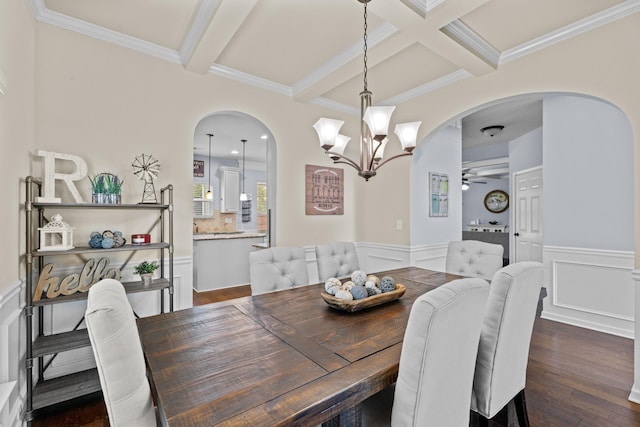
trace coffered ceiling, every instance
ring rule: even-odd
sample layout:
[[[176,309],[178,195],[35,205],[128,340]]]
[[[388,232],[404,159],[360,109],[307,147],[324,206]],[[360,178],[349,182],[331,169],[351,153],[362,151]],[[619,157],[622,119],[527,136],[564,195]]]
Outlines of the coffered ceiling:
[[[182,65],[186,72],[218,75],[282,94],[300,102],[320,104],[355,116],[359,115],[359,93],[362,89],[362,59],[363,5],[355,0],[145,0],[30,0],[37,20],[74,31]],[[640,11],[640,0],[372,0],[368,5],[369,87],[373,92],[374,104],[400,104],[407,100],[464,79],[478,78],[493,72],[504,64],[554,44]]]

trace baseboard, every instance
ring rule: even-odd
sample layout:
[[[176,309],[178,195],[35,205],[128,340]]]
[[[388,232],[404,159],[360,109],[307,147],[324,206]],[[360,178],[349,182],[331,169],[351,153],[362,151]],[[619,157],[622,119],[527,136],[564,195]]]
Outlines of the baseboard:
[[[630,393],[628,397],[628,400],[633,402],[636,403],[640,404],[640,388],[636,387],[636,384],[634,384]]]
[[[618,336],[631,339],[634,339],[633,331],[626,328],[619,328],[604,324],[600,322],[591,322],[579,317],[575,317],[557,314],[558,313],[553,313],[543,310],[540,316],[541,318],[575,326],[596,331]]]

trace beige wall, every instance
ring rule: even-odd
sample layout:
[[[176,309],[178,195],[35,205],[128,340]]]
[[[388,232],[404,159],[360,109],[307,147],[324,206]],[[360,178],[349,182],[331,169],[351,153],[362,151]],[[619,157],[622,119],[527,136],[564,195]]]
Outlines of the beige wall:
[[[208,114],[219,111],[241,111],[255,117],[266,125],[276,138],[277,148],[278,182],[277,243],[281,245],[303,245],[340,239],[353,240],[354,203],[351,197],[346,202],[345,215],[341,217],[307,217],[304,213],[304,164],[327,164],[323,153],[318,149],[313,124],[318,115],[329,113],[321,109],[295,103],[284,97],[209,75],[204,76],[185,71],[181,66],[44,24],[38,24],[36,81],[38,86],[36,144],[38,148],[80,155],[86,160],[90,173],[109,170],[125,178],[123,202],[137,202],[142,194],[142,183],[134,179],[129,166],[135,155],[142,153],[153,154],[162,164],[157,186],[171,183],[175,186],[176,256],[190,256],[192,249],[192,189],[193,132],[197,123]],[[352,177],[347,177],[347,188],[353,185]],[[83,191],[88,195],[89,187],[86,181]],[[120,224],[124,229],[132,224]],[[88,230],[79,230],[80,236]]]
[[[628,117],[634,133],[634,147],[640,147],[640,57],[636,45],[640,35],[640,13],[591,31],[502,66],[498,71],[479,78],[471,78],[403,104],[394,111],[394,119],[399,122],[414,119],[422,119],[419,139],[423,138],[439,126],[482,104],[495,100],[520,94],[543,92],[571,92],[591,95],[608,101],[620,108]],[[357,226],[357,240],[409,244],[409,229],[397,233],[394,228],[396,218],[408,217],[409,203],[409,172],[405,165],[389,164],[368,185],[358,186],[361,196],[358,200],[359,217],[364,220]],[[640,150],[635,150],[635,188],[640,188]],[[640,248],[640,210],[636,209],[635,246]],[[385,209],[379,209],[381,199],[385,201]],[[366,212],[377,212],[367,216]],[[636,267],[640,264],[636,256]],[[636,196],[636,207],[639,202]]]
[[[7,198],[10,206],[18,206],[17,181],[35,164],[34,174],[39,175],[38,163],[29,159],[29,148],[39,148],[81,155],[87,162],[91,173],[108,170],[126,177],[124,202],[136,202],[141,194],[143,184],[134,180],[129,166],[134,156],[144,152],[156,156],[163,165],[157,187],[172,183],[176,189],[176,256],[189,256],[191,252],[191,206],[190,197],[193,130],[200,118],[217,111],[237,110],[252,115],[265,124],[276,138],[278,160],[277,243],[281,245],[306,245],[334,240],[352,240],[409,245],[409,159],[400,159],[388,164],[367,184],[346,167],[345,216],[305,216],[304,211],[304,164],[330,164],[318,147],[312,125],[320,115],[342,115],[313,105],[295,103],[288,98],[211,75],[203,76],[185,71],[181,66],[38,22],[36,26],[35,75],[35,127],[32,111],[33,86],[25,83],[21,89],[29,96],[14,101],[20,108],[8,114],[4,109],[11,99],[9,93],[2,99],[3,119],[14,117],[10,138],[4,137],[9,128],[3,130],[3,148],[16,158],[1,172],[12,184]],[[640,15],[636,14],[502,66],[498,71],[479,78],[471,78],[398,106],[394,115],[394,121],[422,119],[422,139],[442,124],[477,106],[493,100],[524,93],[552,91],[590,94],[612,102],[626,113],[634,129],[640,129],[640,100],[637,96],[640,61],[635,44],[640,34]],[[35,24],[24,6],[21,25],[15,27],[25,48],[12,54],[23,61],[19,73],[0,62],[12,88],[28,81],[34,62],[29,56],[30,26]],[[356,117],[344,117],[346,134],[357,134]],[[8,267],[12,277],[18,276],[15,260],[20,255],[10,251]],[[22,239],[19,231],[14,230],[7,247],[15,248]],[[14,210],[8,219],[16,224],[21,216]],[[27,143],[9,147],[6,140],[19,140]],[[404,230],[396,230],[397,219],[403,220]],[[10,24],[17,23],[13,9]],[[640,142],[637,130],[634,135],[636,145]],[[7,53],[3,50],[1,60],[7,61]],[[80,190],[88,195],[88,185]],[[136,222],[122,226],[136,227]],[[638,173],[635,184],[640,188]]]
[[[0,93],[0,199],[2,205],[0,217],[2,222],[3,236],[0,248],[0,269],[3,279],[0,283],[0,296],[5,286],[17,281],[25,273],[20,267],[21,256],[24,252],[24,217],[22,207],[24,198],[23,177],[29,174],[29,151],[33,144],[34,126],[34,50],[35,40],[34,33],[35,23],[32,12],[27,2],[13,2],[1,1],[0,6],[0,72],[6,81],[6,93]]]

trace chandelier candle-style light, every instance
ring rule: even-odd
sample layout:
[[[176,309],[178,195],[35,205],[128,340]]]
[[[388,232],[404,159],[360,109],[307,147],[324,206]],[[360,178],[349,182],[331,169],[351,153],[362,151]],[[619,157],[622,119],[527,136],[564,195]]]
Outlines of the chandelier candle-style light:
[[[344,122],[340,120],[327,118],[320,118],[313,126],[318,135],[321,146],[334,162],[348,164],[357,170],[359,175],[367,181],[376,174],[378,169],[386,163],[398,157],[411,155],[416,145],[417,132],[421,121],[397,124],[394,131],[398,137],[404,152],[386,159],[382,160],[385,147],[388,141],[388,129],[391,116],[396,106],[372,106],[372,94],[367,87],[367,3],[371,0],[356,0],[364,4],[364,89],[360,94],[361,112],[360,159],[358,163],[343,154],[350,137],[339,134],[340,129]]]

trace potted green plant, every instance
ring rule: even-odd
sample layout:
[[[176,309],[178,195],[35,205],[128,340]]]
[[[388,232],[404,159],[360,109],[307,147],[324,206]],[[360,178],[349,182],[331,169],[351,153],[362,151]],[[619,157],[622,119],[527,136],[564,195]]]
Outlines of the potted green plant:
[[[103,174],[99,174],[92,177],[88,177],[91,183],[92,191],[92,203],[102,204],[106,203],[106,194],[107,194],[104,176]]]
[[[120,202],[121,192],[123,181],[119,179],[117,175],[110,173],[101,173],[89,178],[92,189],[92,203],[105,204],[119,204]]]
[[[111,174],[105,174],[105,181],[106,191],[108,195],[108,203],[115,204],[119,204],[121,201],[121,190],[123,181],[119,179],[117,175]]]
[[[153,273],[160,267],[156,261],[149,262],[145,260],[139,264],[134,267],[134,273],[140,275],[143,282],[146,285],[150,284],[152,279]]]

